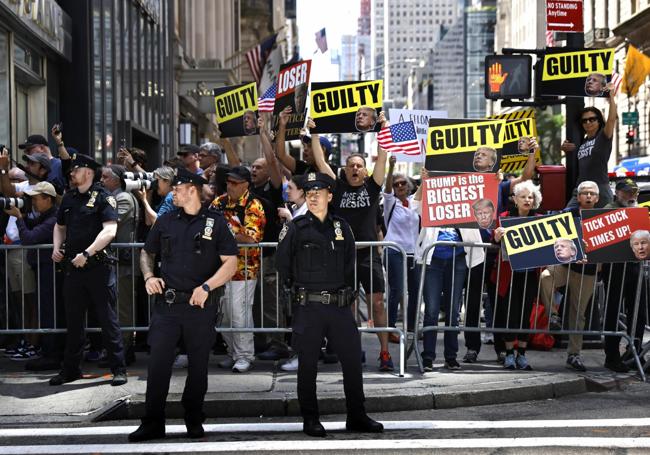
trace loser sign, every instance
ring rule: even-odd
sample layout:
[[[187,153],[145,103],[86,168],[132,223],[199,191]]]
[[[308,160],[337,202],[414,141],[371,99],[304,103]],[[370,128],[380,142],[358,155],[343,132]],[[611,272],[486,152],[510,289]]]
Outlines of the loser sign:
[[[546,13],[547,31],[582,33],[584,28],[583,21],[583,0],[565,0],[561,1],[546,1]]]

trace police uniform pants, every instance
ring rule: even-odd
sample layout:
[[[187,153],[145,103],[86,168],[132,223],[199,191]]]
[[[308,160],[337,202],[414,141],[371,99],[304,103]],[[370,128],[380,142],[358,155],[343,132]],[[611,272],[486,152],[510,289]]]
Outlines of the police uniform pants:
[[[296,344],[298,348],[299,365],[297,390],[301,413],[304,419],[314,419],[319,417],[316,389],[317,366],[323,338],[327,337],[329,343],[337,354],[342,367],[347,410],[348,415],[365,414],[362,376],[361,353],[361,345],[360,336],[350,307],[341,308],[331,304],[310,303],[304,306],[297,307],[293,327]]]
[[[99,264],[89,269],[77,269],[70,265],[66,272],[64,283],[64,293],[67,327],[67,335],[63,366],[65,371],[71,374],[78,373],[80,367],[85,339],[85,319],[88,308],[92,307],[101,327],[103,344],[108,353],[108,359],[112,373],[125,371],[125,364],[124,351],[119,323],[115,310],[116,292],[112,268],[103,264]]]
[[[187,303],[166,304],[159,296],[158,301],[154,304],[148,338],[148,343],[151,349],[148,367],[145,414],[143,421],[147,421],[163,423],[165,418],[165,407],[178,339],[183,336],[188,356],[188,371],[182,401],[185,412],[185,422],[202,423],[205,417],[202,410],[207,386],[208,362],[210,352],[216,337],[215,327],[217,312],[217,304],[206,302],[204,309]]]

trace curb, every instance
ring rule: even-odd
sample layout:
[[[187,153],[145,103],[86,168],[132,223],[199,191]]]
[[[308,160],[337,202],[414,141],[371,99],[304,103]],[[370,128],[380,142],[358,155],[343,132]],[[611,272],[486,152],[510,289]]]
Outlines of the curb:
[[[587,379],[583,377],[574,377],[555,382],[537,377],[519,380],[505,389],[503,383],[488,384],[471,391],[460,386],[442,390],[433,387],[414,390],[409,394],[385,395],[376,392],[366,395],[366,410],[371,413],[437,409],[444,409],[541,400],[588,392]],[[210,393],[205,396],[204,411],[208,418],[241,417],[270,417],[301,416],[296,393],[258,392],[254,393]],[[92,422],[113,420],[140,419],[145,413],[145,396],[140,394],[108,404],[93,414]],[[319,398],[319,410],[321,415],[346,413],[345,398],[342,393],[320,393]],[[181,402],[181,394],[169,394],[166,412],[168,418],[183,418],[184,411]]]

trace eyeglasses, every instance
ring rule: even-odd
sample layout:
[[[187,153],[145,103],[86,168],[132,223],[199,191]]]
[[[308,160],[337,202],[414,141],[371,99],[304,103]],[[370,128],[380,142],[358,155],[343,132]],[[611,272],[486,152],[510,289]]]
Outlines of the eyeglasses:
[[[397,187],[406,186],[407,184],[407,182],[405,181],[397,181],[399,182],[394,182],[393,186]]]
[[[598,118],[596,117],[590,117],[586,118],[582,118],[581,121],[582,124],[590,123],[598,121]]]
[[[591,191],[582,191],[584,192],[580,192],[579,195],[593,196],[597,196],[599,193]]]

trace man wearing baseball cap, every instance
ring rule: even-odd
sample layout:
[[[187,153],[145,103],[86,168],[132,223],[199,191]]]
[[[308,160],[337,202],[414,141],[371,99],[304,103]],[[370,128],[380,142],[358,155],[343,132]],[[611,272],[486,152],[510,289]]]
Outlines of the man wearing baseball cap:
[[[48,143],[44,136],[38,134],[34,134],[27,137],[27,139],[22,143],[18,145],[19,149],[24,150],[26,155],[30,155],[38,153],[44,154],[51,162],[49,174],[47,180],[53,184],[58,194],[62,194],[65,183],[61,159],[53,156]]]
[[[198,146],[191,144],[182,145],[181,150],[176,153],[183,161],[186,170],[192,173],[199,175],[203,174],[204,170],[200,166],[199,154],[200,150]]]

